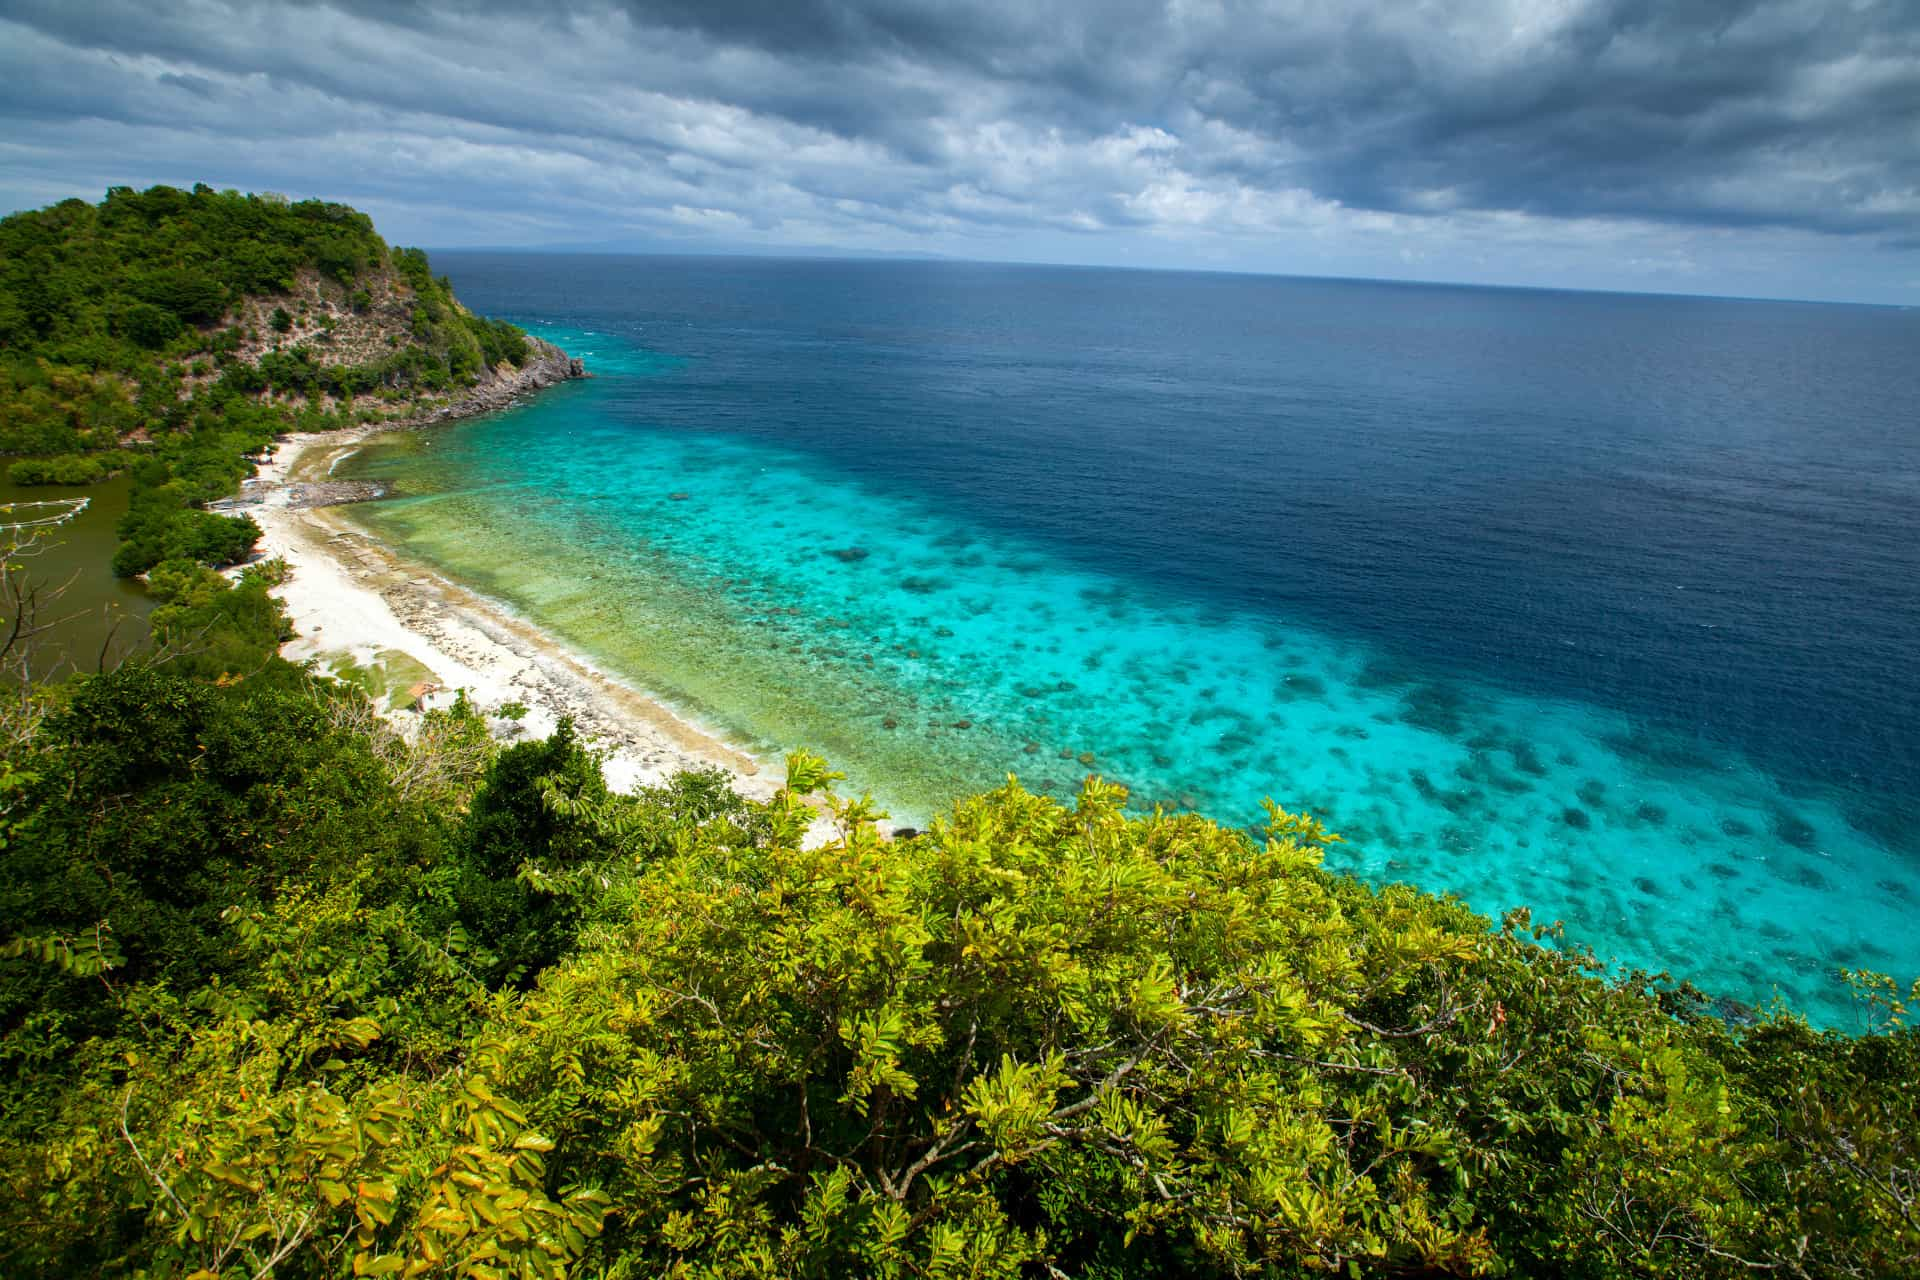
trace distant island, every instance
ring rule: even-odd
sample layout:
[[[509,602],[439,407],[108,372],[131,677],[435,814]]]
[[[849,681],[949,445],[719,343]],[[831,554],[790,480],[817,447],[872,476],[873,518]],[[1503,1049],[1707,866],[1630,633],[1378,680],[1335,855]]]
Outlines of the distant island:
[[[515,675],[552,655],[450,588],[407,594],[414,572],[331,525],[292,525],[286,512],[358,492],[326,490],[332,465],[363,433],[461,418],[586,373],[564,350],[464,308],[418,250],[390,249],[352,208],[198,187],[112,191],[0,220],[0,444],[12,483],[59,496],[130,476],[112,567],[155,598],[150,645],[57,683],[35,676],[60,593],[36,568],[52,524],[7,522],[0,706],[0,1270],[10,1276],[1024,1276],[1920,1276],[1920,990],[1860,971],[1861,1035],[1817,1030],[1792,1011],[1739,1007],[1658,974],[1618,974],[1521,910],[1494,923],[1453,899],[1328,871],[1334,831],[1275,805],[1257,834],[1189,813],[1129,809],[1124,786],[1090,775],[1067,804],[1007,785],[958,802],[922,832],[894,831],[816,755],[795,749],[775,782],[663,718],[630,742],[591,670],[548,672],[550,701],[530,710],[513,685],[437,688],[406,651],[330,662],[312,632],[350,629],[347,609],[450,612],[516,650]],[[341,546],[390,587],[307,595],[296,637],[289,578],[343,572]],[[610,760],[644,745],[654,770],[608,781]]]

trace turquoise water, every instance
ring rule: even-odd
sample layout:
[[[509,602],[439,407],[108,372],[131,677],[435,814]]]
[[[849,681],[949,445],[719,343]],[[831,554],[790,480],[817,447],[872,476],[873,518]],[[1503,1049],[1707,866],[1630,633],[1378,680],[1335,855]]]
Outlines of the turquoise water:
[[[649,422],[646,392],[686,376],[689,362],[608,333],[548,326],[540,331],[587,361],[597,378],[457,429],[395,437],[352,458],[342,471],[388,481],[401,496],[354,512],[379,537],[502,600],[678,705],[762,749],[819,748],[908,822],[1015,772],[1027,786],[1065,796],[1091,771],[1126,782],[1138,804],[1198,809],[1227,822],[1257,823],[1262,796],[1321,815],[1347,838],[1329,862],[1367,877],[1456,893],[1489,914],[1526,904],[1605,956],[1689,978],[1715,994],[1758,1005],[1778,999],[1836,1026],[1856,1021],[1835,971],[1842,966],[1920,972],[1912,861],[1861,828],[1848,795],[1815,781],[1788,783],[1734,751],[1587,700],[1542,696],[1399,657],[1389,648],[1263,609],[1237,609],[1170,579],[1103,570],[908,482],[884,481],[762,437]]]

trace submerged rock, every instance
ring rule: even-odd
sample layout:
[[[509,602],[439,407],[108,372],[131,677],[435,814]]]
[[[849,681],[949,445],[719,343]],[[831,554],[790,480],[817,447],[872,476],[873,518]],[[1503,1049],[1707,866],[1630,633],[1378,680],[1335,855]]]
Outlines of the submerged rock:
[[[1459,689],[1449,684],[1435,682],[1419,685],[1401,699],[1399,719],[1404,723],[1450,737],[1462,737],[1465,731],[1466,699]]]
[[[1781,808],[1773,813],[1771,825],[1773,834],[1782,841],[1798,849],[1809,850],[1814,847],[1816,832],[1812,825],[1798,815]]]
[[[1781,877],[1796,886],[1811,891],[1824,891],[1831,887],[1827,878],[1817,869],[1808,865],[1803,864],[1793,867],[1780,869]]]
[[[1541,760],[1532,744],[1524,741],[1517,740],[1508,747],[1516,769],[1536,777],[1545,777],[1548,769]]]

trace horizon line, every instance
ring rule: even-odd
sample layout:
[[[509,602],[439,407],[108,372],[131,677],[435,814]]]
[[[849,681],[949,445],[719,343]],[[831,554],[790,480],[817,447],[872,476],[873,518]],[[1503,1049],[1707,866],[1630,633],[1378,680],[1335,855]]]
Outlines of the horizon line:
[[[1020,267],[1061,270],[1157,273],[1458,289],[1846,307],[1907,311],[1920,307],[1920,301],[1909,303],[1860,300],[1543,284],[1492,283],[1467,280],[1429,280],[1387,276],[1319,274],[1248,268],[1175,266],[1147,264],[1054,262],[1024,259],[977,258],[915,250],[860,250],[837,248],[808,252],[808,245],[782,249],[757,247],[724,249],[627,249],[540,245],[423,246],[430,255],[469,253],[519,254],[560,257],[727,259],[752,258],[780,261]]]

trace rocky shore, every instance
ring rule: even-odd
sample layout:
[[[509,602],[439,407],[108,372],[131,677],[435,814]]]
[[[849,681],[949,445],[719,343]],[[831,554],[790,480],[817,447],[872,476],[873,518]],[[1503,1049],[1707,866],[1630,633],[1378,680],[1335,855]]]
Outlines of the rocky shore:
[[[555,345],[530,335],[526,339],[533,352],[526,363],[518,369],[484,371],[478,383],[447,403],[410,418],[383,424],[381,429],[402,429],[442,424],[503,408],[521,396],[571,380],[589,376],[581,359],[572,357]]]
[[[240,494],[209,506],[222,511],[253,511],[264,506],[294,510],[343,505],[377,499],[385,495],[380,485],[362,481],[339,481],[331,478],[331,463],[344,455],[343,447],[377,433],[440,426],[508,407],[519,398],[571,380],[589,377],[582,360],[531,334],[526,338],[532,353],[524,366],[485,370],[475,385],[449,400],[412,416],[325,432],[286,437],[275,458],[288,458],[286,465],[265,464],[254,478],[244,482]],[[290,459],[303,457],[312,446],[325,446],[330,466],[322,473],[311,466],[293,467]]]

